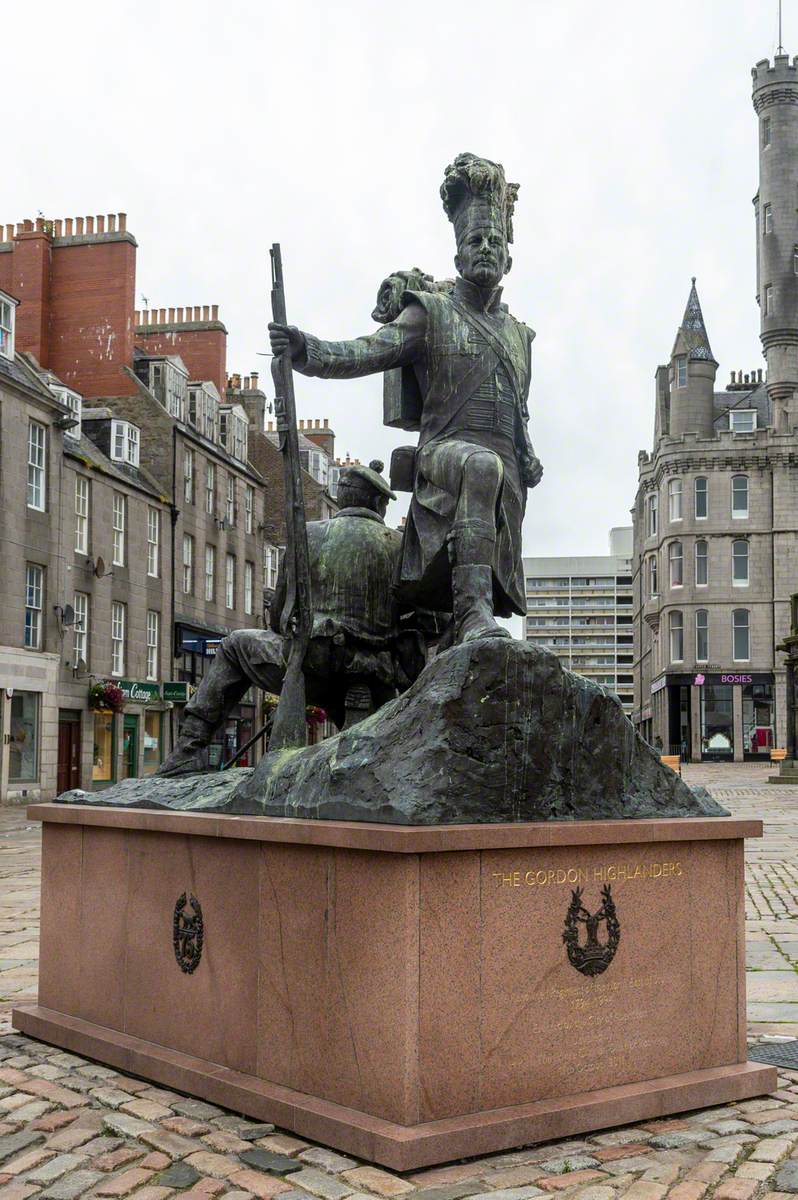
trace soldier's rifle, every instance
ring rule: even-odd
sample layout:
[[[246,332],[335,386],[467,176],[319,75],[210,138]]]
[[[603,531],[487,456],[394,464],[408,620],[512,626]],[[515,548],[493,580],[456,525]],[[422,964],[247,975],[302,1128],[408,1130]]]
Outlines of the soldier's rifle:
[[[283,568],[285,580],[285,599],[279,619],[279,627],[288,647],[287,668],[268,745],[269,751],[306,745],[306,700],[303,667],[313,622],[308,545],[298,437],[291,353],[287,348],[279,357],[275,356],[271,367],[275,390],[275,413],[279,448],[283,458],[286,518],[286,544]],[[274,243],[270,250],[272,283],[271,297],[273,320],[282,326],[287,322],[280,243]]]

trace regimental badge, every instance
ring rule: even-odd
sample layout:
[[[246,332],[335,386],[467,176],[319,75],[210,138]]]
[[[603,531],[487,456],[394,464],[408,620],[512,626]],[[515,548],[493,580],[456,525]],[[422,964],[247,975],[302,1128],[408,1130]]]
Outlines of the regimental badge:
[[[189,974],[194,972],[200,962],[203,947],[204,929],[202,911],[199,901],[191,894],[188,898],[185,892],[180,895],[175,905],[173,921],[173,943],[176,960],[182,971]]]
[[[590,914],[582,903],[583,889],[578,888],[573,891],[565,922],[563,938],[571,965],[583,974],[592,977],[603,973],[611,963],[620,940],[620,925],[611,892],[611,885],[607,884],[602,889],[602,905],[596,913]],[[603,944],[599,939],[599,927],[602,922],[606,925],[606,940]],[[579,925],[585,925],[586,941],[580,942]]]

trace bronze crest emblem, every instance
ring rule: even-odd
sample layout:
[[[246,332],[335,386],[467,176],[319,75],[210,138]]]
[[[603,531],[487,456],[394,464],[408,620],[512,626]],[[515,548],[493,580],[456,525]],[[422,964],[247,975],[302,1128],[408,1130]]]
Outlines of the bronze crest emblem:
[[[204,929],[202,910],[199,901],[192,895],[188,896],[185,892],[180,895],[175,905],[173,921],[173,943],[176,960],[182,971],[189,974],[194,972],[200,962],[203,947]]]
[[[567,912],[563,937],[570,963],[582,974],[592,977],[603,973],[611,963],[620,940],[620,925],[611,891],[611,885],[607,884],[602,889],[602,906],[592,915],[582,903],[583,889],[575,889]],[[602,922],[606,925],[606,942],[599,941],[599,927]],[[585,926],[586,940],[581,943],[579,929],[580,924]]]

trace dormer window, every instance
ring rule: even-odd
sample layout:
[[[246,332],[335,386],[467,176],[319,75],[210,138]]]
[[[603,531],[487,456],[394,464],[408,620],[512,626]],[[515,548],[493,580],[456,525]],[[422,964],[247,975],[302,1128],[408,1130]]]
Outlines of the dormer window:
[[[327,484],[328,472],[328,456],[322,451],[310,451],[310,468],[309,472],[314,479],[323,486]]]
[[[82,398],[80,394],[62,386],[52,386],[51,390],[58,401],[69,409],[77,424],[65,430],[66,435],[77,439],[81,438]]]
[[[187,393],[187,420],[197,431],[214,442],[217,436],[219,405],[219,393],[210,381],[200,383],[189,383]]]
[[[8,359],[14,359],[14,338],[16,302],[0,292],[0,355]]]
[[[149,368],[149,388],[170,414],[181,421],[185,419],[187,384],[187,373],[179,361],[161,360],[151,362]]]
[[[223,447],[235,458],[241,462],[247,462],[248,446],[248,418],[245,410],[239,405],[223,407],[219,409],[219,440]]]
[[[675,358],[675,379],[677,388],[682,388],[687,386],[687,358],[684,354]]]
[[[111,422],[111,460],[118,462],[123,462],[138,469],[140,456],[140,433],[139,428],[126,421],[115,420]]]
[[[746,410],[738,409],[729,412],[730,430],[735,433],[749,433],[755,431],[757,427],[757,411],[753,409]]]

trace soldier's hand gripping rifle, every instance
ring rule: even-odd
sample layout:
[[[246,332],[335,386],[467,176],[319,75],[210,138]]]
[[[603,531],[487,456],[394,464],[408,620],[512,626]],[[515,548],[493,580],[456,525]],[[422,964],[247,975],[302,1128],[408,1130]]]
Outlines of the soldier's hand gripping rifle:
[[[285,599],[280,616],[280,632],[287,641],[287,668],[269,742],[269,751],[290,747],[304,746],[306,741],[306,704],[303,665],[312,629],[312,609],[309,559],[303,489],[301,475],[291,352],[287,349],[272,361],[272,373],[275,389],[275,410],[279,449],[283,457],[286,517],[286,544],[284,565]],[[271,247],[272,301],[273,321],[282,325],[287,325],[280,244]]]

